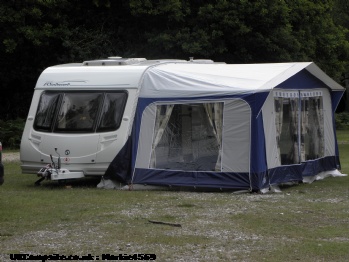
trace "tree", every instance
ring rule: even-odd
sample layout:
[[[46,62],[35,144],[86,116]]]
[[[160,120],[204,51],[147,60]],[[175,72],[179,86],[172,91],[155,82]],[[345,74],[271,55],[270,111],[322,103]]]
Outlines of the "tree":
[[[235,63],[266,62],[306,61],[314,61],[330,75],[338,81],[347,65],[349,45],[346,36],[346,29],[334,23],[331,13],[334,6],[334,1],[287,0],[231,1],[220,0],[214,1],[190,1],[186,0],[154,1],[130,0],[131,14],[141,21],[148,22],[139,24],[146,37],[146,44],[141,50],[154,56],[166,54],[175,57],[187,58],[191,56],[203,58],[212,58],[217,60]]]
[[[292,11],[291,22],[294,34],[301,46],[300,50],[293,57],[302,61],[314,61],[328,74],[336,80],[340,81],[342,73],[345,72],[348,65],[349,51],[349,44],[346,38],[347,30],[340,26],[335,24],[332,17],[333,1],[327,1],[319,0],[315,1],[303,0],[290,0],[288,4]]]
[[[0,6],[0,29],[2,33],[0,36],[0,50],[2,58],[0,64],[1,69],[0,71],[2,82],[0,83],[3,94],[13,94],[7,97],[3,95],[0,97],[1,109],[0,113],[3,119],[12,119],[18,116],[26,116],[33,90],[35,82],[41,71],[55,55],[55,51],[59,51],[60,36],[67,30],[67,25],[62,18],[62,13],[59,9],[63,9],[69,4],[65,1],[60,1],[59,5],[54,1],[7,1]]]
[[[64,63],[105,56],[114,52],[117,47],[112,36],[114,32],[110,30],[114,25],[110,8],[103,6],[98,7],[91,1],[45,0],[25,0],[21,1],[6,1],[0,5],[0,54],[2,58],[0,62],[0,75],[1,81],[0,86],[2,94],[13,94],[7,97],[1,94],[0,99],[1,106],[0,111],[1,119],[13,119],[17,117],[26,117],[29,107],[35,83],[42,70],[49,66],[59,63]]]
[[[346,37],[347,40],[349,40],[349,30],[348,32],[349,26],[349,2],[346,0],[335,0],[334,3],[334,7],[332,12],[332,16],[335,23],[338,25],[343,27]],[[345,69],[342,73],[341,83],[346,87],[346,91],[344,97],[343,97],[339,107],[339,111],[345,111],[349,112],[349,69],[347,64]]]
[[[42,70],[48,66],[60,63],[75,62],[111,56],[158,58],[177,58],[186,59],[190,57],[211,59],[231,63],[282,62],[295,61],[313,61],[337,81],[341,81],[348,70],[349,50],[348,37],[349,5],[345,0],[241,0],[237,1],[217,0],[125,0],[118,1],[102,0],[79,1],[75,0],[10,0],[0,4],[0,79],[0,88],[3,93],[12,93],[10,97],[0,96],[0,115],[2,119],[24,118],[27,114],[35,83]]]

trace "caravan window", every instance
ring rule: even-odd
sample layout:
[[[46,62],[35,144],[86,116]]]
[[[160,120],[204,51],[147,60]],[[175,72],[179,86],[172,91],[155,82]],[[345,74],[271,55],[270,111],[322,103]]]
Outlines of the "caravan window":
[[[99,123],[97,130],[97,131],[101,131],[114,130],[118,128],[121,122],[126,101],[126,97],[125,93],[106,93],[104,99],[103,108],[102,108],[100,125]]]
[[[179,170],[196,171],[221,171],[222,133],[223,111],[223,103],[184,104],[178,104],[158,105],[156,108],[156,115],[155,126],[152,145],[152,152],[150,164],[150,168]]]
[[[35,121],[35,123],[34,127],[38,128],[42,130],[50,130],[53,124],[53,121],[56,108],[59,97],[59,94],[55,93],[46,93],[41,96],[40,103],[39,103]]]
[[[320,158],[324,156],[324,130],[323,106],[322,91],[274,91],[274,97],[276,132],[278,150],[282,165],[295,164],[308,160]]]
[[[38,108],[34,124],[34,128],[41,131],[72,132],[99,132],[116,130],[120,125],[127,97],[127,92],[110,92],[106,93],[100,92],[68,92],[64,93],[60,92],[44,92],[41,97]]]
[[[73,130],[78,131],[92,131],[96,118],[96,116],[102,96],[101,94],[94,94],[86,93],[88,94],[74,93],[69,94],[64,94],[61,102],[56,125],[56,131],[69,131]]]

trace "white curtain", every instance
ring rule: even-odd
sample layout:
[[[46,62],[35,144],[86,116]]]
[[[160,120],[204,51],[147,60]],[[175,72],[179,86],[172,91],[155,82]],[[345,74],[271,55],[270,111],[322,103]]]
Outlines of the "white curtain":
[[[300,155],[300,162],[302,162],[306,160],[306,153],[305,142],[305,138],[308,132],[309,128],[309,111],[310,103],[309,98],[304,98],[302,99],[301,110],[301,132]]]
[[[281,163],[281,154],[280,143],[282,131],[283,121],[283,98],[281,97],[277,98],[275,98],[275,112],[276,116],[275,116],[276,134],[277,146],[278,154],[280,161],[280,165]]]
[[[310,139],[309,146],[309,152],[311,158],[314,159],[323,156],[324,152],[323,129],[323,119],[322,102],[321,97],[311,97],[310,99],[309,116],[309,124],[310,122],[309,131],[309,141]]]
[[[320,157],[324,156],[324,130],[323,121],[324,121],[322,105],[322,97],[316,97],[315,100],[316,100],[315,107],[317,120],[317,124],[318,136],[319,141],[317,141],[316,140],[315,145],[319,147],[316,150],[316,151]]]
[[[166,128],[172,112],[174,105],[160,105],[162,106],[157,106],[156,116],[156,120],[154,133],[154,137],[152,146],[152,150],[150,167],[153,168],[156,166],[156,155],[155,150],[159,143],[163,135]]]
[[[223,104],[222,102],[219,102],[215,103],[205,103],[204,106],[211,126],[213,130],[219,147],[218,156],[215,168],[215,171],[221,171],[221,167],[222,147],[222,141],[223,115]]]
[[[65,94],[62,104],[58,117],[58,128],[66,128],[66,127],[67,117],[66,119],[67,114],[72,112],[72,107],[71,109],[72,102],[70,98],[66,95]]]
[[[295,164],[324,155],[324,121],[321,92],[317,91],[298,91],[298,95],[294,92],[282,94],[286,97],[274,97],[275,101],[275,120],[277,145],[277,149],[280,156],[283,154],[287,153],[287,157],[282,159],[281,164]],[[289,128],[289,134],[282,133],[283,129]],[[290,150],[285,152],[285,149]]]
[[[299,118],[298,109],[298,99],[290,99],[291,111],[290,117],[291,115],[290,123],[290,136],[292,140],[293,145],[290,153],[288,158],[292,160],[293,163],[299,163],[299,156],[298,137],[299,136],[298,129],[299,124],[298,121],[298,116]]]

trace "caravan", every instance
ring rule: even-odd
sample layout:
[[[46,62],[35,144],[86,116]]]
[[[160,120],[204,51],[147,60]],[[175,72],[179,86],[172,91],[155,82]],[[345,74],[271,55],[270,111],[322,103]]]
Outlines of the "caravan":
[[[62,180],[93,176],[98,176],[127,184],[235,189],[255,191],[266,190],[273,186],[290,182],[312,181],[317,176],[339,175],[340,164],[334,124],[334,112],[345,89],[311,62],[293,63],[235,64],[216,63],[210,60],[148,60],[141,58],[128,59],[112,57],[108,59],[88,61],[78,64],[70,64],[51,67],[45,70],[38,79],[22,139],[21,148],[22,173],[38,173],[43,179]]]

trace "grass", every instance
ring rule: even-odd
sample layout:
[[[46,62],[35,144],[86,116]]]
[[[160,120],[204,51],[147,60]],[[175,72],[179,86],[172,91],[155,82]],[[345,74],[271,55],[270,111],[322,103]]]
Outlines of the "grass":
[[[36,176],[20,173],[19,162],[5,162],[5,182],[0,188],[0,261],[10,261],[9,253],[40,254],[81,255],[123,254],[146,253],[156,254],[158,261],[345,261],[349,261],[349,177],[327,178],[313,183],[281,188],[283,193],[273,194],[244,194],[197,192],[157,191],[128,191],[102,190],[94,187],[98,181],[92,180],[75,181],[69,188],[50,181],[43,182],[41,187],[34,186]],[[349,173],[349,142],[349,131],[339,131],[338,135],[342,169],[342,173]],[[165,222],[169,224],[153,224],[149,220]],[[170,226],[179,223],[181,227]]]

